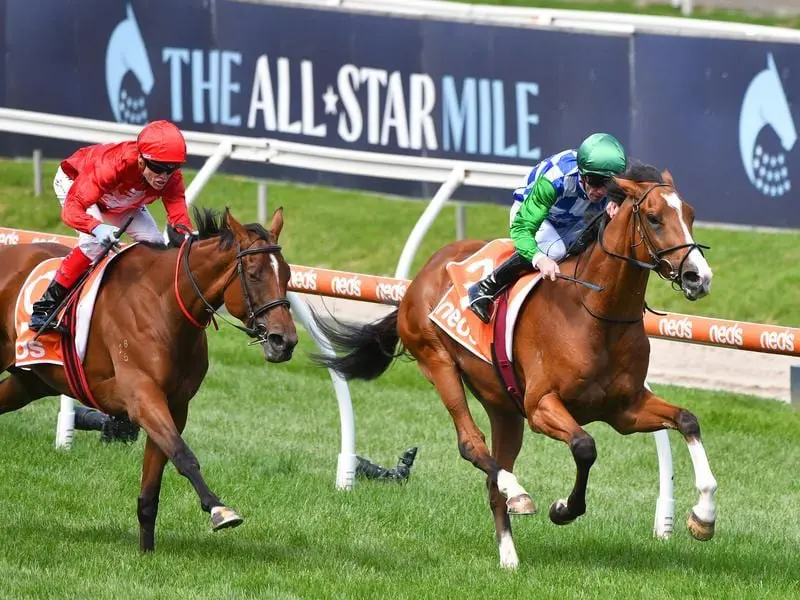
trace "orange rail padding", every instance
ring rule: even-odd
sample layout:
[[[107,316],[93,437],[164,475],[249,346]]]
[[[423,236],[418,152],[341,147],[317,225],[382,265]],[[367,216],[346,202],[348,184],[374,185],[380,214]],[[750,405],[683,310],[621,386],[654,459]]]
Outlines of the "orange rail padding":
[[[661,316],[648,313],[645,317],[645,328],[649,336],[723,347],[728,347],[773,354],[800,356],[800,328],[785,327],[672,313]],[[296,265],[291,265],[290,291],[384,304],[398,305],[411,281],[406,280]],[[76,242],[76,238],[69,236],[50,234],[0,227],[0,245],[39,242],[56,242],[72,247]]]

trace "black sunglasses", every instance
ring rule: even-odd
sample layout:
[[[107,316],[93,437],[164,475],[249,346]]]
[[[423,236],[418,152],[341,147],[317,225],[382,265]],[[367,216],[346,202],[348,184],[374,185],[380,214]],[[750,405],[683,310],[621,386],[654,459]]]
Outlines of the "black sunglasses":
[[[608,184],[611,178],[609,177],[597,174],[590,173],[585,176],[587,184],[593,187],[606,187]]]
[[[170,174],[177,170],[180,166],[180,163],[163,163],[144,159],[145,164],[153,173],[157,174]]]

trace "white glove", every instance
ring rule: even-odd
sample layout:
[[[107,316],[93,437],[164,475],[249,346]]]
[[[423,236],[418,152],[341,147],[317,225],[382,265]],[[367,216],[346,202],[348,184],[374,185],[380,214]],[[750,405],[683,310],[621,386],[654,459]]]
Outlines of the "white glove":
[[[119,238],[116,236],[117,228],[113,226],[105,224],[98,224],[92,231],[92,235],[102,243],[112,245],[119,242]]]

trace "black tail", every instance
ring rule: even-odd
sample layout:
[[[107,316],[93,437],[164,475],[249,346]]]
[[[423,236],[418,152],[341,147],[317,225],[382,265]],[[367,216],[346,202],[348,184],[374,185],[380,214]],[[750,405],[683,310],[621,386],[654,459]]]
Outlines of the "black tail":
[[[314,313],[316,323],[329,339],[336,350],[346,354],[335,357],[329,357],[314,353],[311,358],[316,365],[332,369],[346,379],[359,379],[370,380],[376,378],[386,371],[395,359],[405,353],[402,345],[398,350],[399,336],[397,331],[398,311],[396,309],[385,317],[377,321],[363,325],[344,323],[331,316],[324,320]]]

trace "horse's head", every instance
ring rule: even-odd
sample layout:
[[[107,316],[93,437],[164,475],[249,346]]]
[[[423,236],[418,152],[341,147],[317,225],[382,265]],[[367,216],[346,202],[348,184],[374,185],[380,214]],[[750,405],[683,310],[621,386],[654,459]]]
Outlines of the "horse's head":
[[[712,277],[712,272],[701,250],[702,246],[695,243],[692,232],[694,219],[694,209],[680,197],[676,190],[670,173],[665,170],[658,177],[658,172],[650,167],[645,168],[654,170],[656,177],[649,177],[650,181],[637,181],[620,177],[613,181],[623,192],[631,204],[630,215],[633,246],[636,258],[640,265],[654,270],[660,275],[678,285],[688,300],[696,300],[709,294]],[[624,217],[622,210],[616,218]]]
[[[227,209],[224,216],[224,224],[233,234],[233,247],[236,251],[236,277],[224,293],[224,304],[231,314],[245,323],[249,333],[261,343],[267,360],[271,362],[282,362],[290,359],[298,340],[295,326],[289,310],[289,303],[286,297],[290,273],[289,266],[282,255],[278,240],[283,224],[283,212],[281,207],[274,212],[269,231],[257,224],[241,225]]]

